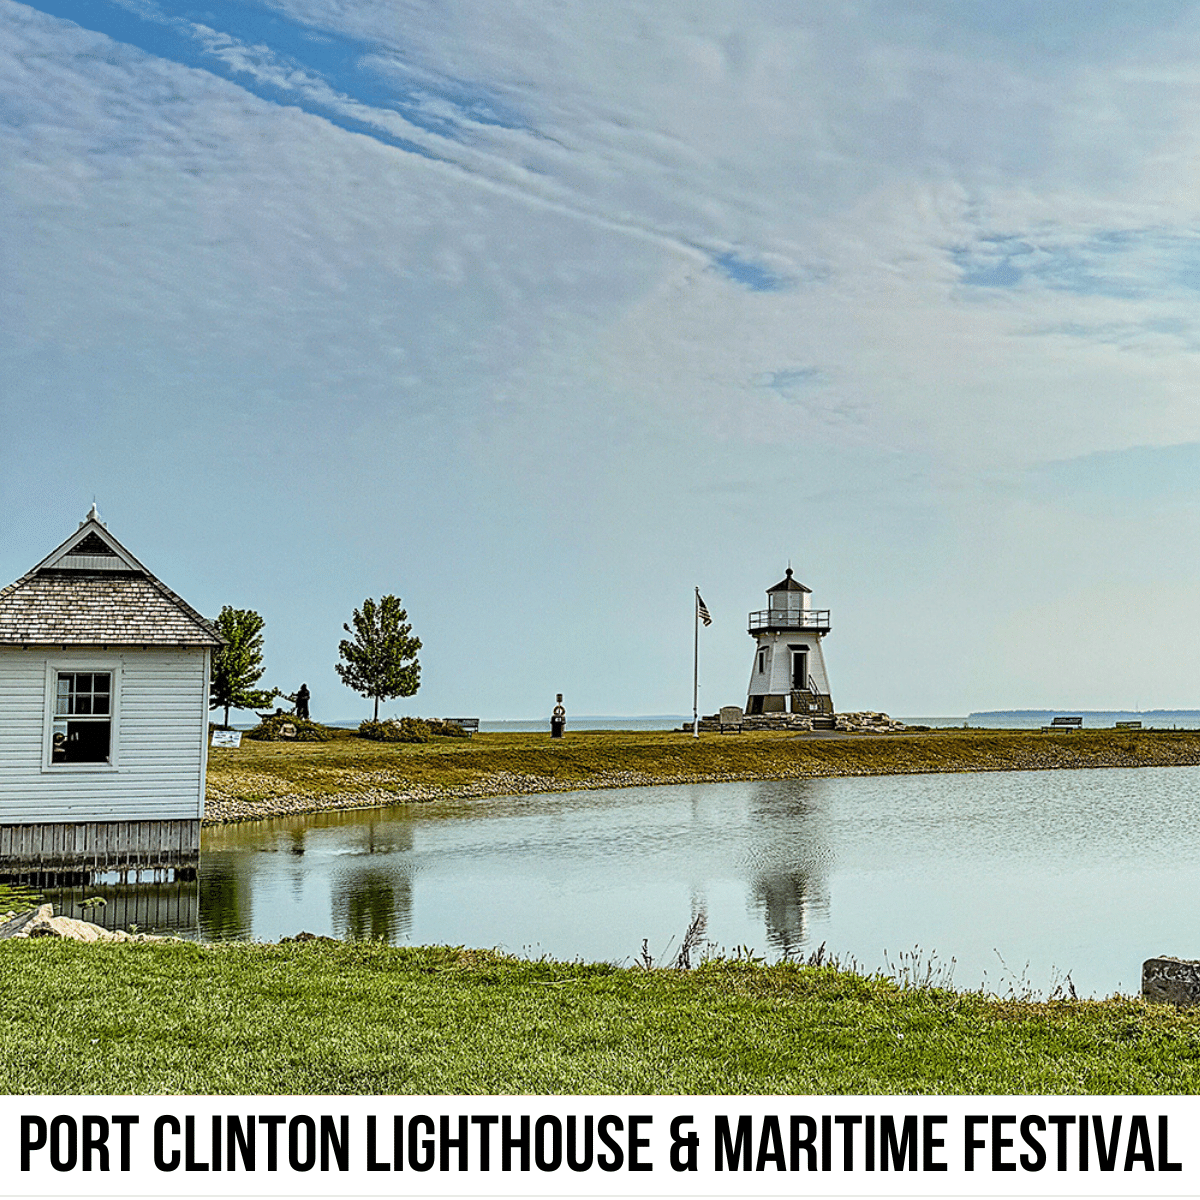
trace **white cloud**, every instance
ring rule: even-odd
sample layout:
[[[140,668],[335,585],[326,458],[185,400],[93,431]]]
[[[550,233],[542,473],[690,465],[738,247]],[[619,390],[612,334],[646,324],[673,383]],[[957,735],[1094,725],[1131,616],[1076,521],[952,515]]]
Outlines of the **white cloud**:
[[[335,3],[292,0],[275,11],[343,38],[379,87],[413,88],[414,109],[389,111],[311,63],[211,25],[210,42],[244,82],[117,44],[10,0],[0,0],[1,177],[3,361],[22,461],[10,463],[5,503],[31,507],[24,487],[52,450],[79,468],[81,512],[95,487],[149,486],[165,513],[174,488],[229,520],[239,511],[222,494],[244,478],[257,510],[307,489],[303,510],[380,505],[430,525],[351,540],[365,578],[402,559],[435,597],[454,577],[438,521],[457,511],[454,558],[469,558],[521,607],[561,594],[561,639],[584,639],[597,624],[620,631],[600,709],[618,709],[621,670],[653,680],[632,708],[667,709],[669,651],[636,623],[647,593],[663,603],[678,572],[721,571],[729,590],[704,593],[727,611],[750,605],[794,549],[821,556],[856,604],[893,593],[892,571],[907,571],[988,639],[943,557],[1011,501],[1029,466],[1104,451],[1200,439],[1195,387],[1196,280],[1180,265],[1196,248],[1197,23],[1119,25],[1120,45],[1054,30],[1057,48],[1029,51],[1017,25],[955,23],[952,8],[901,21],[894,6],[716,2],[669,5]],[[534,620],[512,641],[487,701],[501,711],[511,679],[535,688],[523,662],[547,634]],[[734,638],[723,663],[736,699],[745,647]],[[330,119],[246,90],[271,84]],[[1030,548],[1051,537],[1034,519],[1021,527]],[[10,577],[45,552],[39,542],[11,564]],[[420,155],[380,142],[371,128],[420,147]]]

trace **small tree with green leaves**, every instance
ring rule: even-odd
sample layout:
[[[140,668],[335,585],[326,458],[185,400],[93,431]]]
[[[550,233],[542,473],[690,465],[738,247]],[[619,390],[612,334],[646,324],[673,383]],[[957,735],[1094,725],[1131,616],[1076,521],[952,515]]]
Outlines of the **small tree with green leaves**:
[[[228,728],[230,708],[248,709],[268,704],[280,693],[274,689],[256,689],[255,685],[264,673],[262,649],[264,620],[258,613],[252,610],[238,610],[226,605],[214,623],[225,643],[213,656],[210,696],[210,709],[224,708],[224,725]]]
[[[413,696],[419,688],[420,668],[416,655],[423,643],[411,635],[411,627],[399,597],[385,594],[378,603],[369,598],[353,613],[352,624],[342,626],[354,639],[340,641],[339,652],[343,662],[335,664],[335,669],[345,685],[374,701],[374,720],[378,720],[379,700]]]

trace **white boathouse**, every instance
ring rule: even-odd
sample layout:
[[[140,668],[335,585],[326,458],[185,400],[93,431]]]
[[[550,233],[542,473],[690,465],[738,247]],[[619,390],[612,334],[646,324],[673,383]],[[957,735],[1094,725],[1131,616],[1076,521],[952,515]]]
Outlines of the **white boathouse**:
[[[193,868],[198,860],[205,787],[210,659],[223,640],[212,625],[144,567],[108,530],[93,507],[77,530],[32,570],[0,591],[0,876],[154,867]]]
[[[793,570],[788,566],[785,578],[767,591],[768,608],[748,614],[748,632],[757,640],[749,685],[746,712],[748,716],[784,712],[832,716],[834,711],[821,643],[831,628],[829,610],[815,610],[810,605],[811,590],[793,578]]]

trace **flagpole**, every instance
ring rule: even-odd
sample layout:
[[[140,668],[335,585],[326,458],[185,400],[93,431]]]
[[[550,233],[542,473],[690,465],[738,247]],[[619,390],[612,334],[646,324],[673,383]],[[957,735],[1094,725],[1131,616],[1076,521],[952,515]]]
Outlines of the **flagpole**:
[[[699,599],[698,585],[695,590],[694,617],[694,676],[693,699],[693,736],[698,739],[698,643],[699,609],[700,597]]]

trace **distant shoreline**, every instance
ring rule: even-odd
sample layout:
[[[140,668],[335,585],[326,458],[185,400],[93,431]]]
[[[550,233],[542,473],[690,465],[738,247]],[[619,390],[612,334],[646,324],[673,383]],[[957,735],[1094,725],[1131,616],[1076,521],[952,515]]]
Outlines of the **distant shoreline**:
[[[1119,722],[1140,722],[1145,729],[1167,730],[1178,729],[1200,729],[1200,710],[1094,710],[1065,708],[1049,710],[996,710],[972,712],[964,720],[969,726],[980,728],[1036,729],[1049,724],[1055,717],[1076,716],[1083,718],[1083,728],[1096,730],[1111,729]]]

